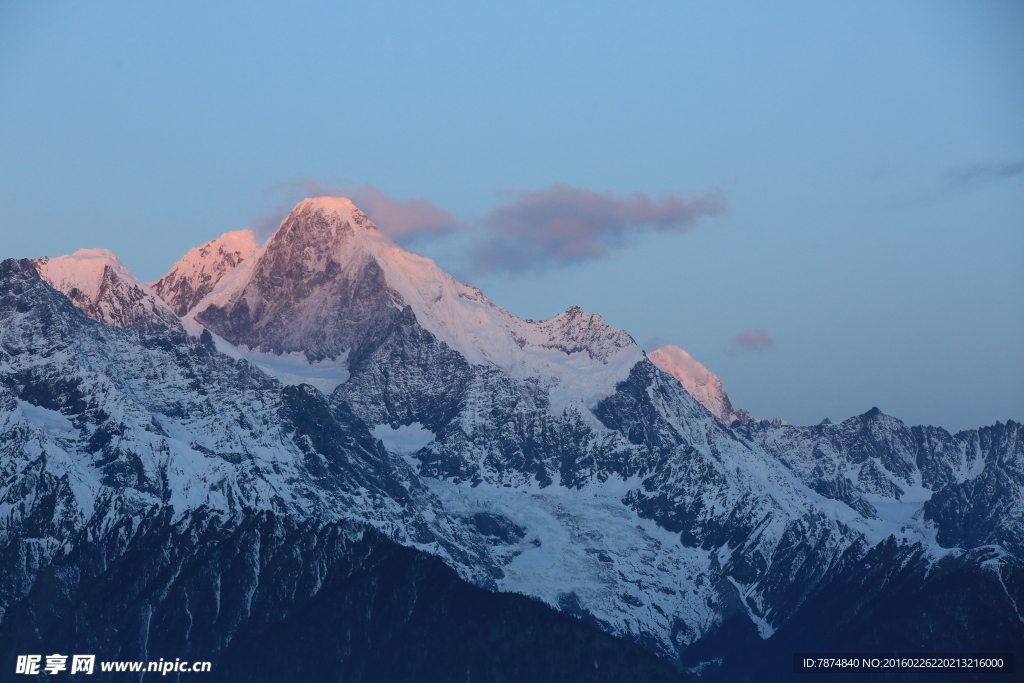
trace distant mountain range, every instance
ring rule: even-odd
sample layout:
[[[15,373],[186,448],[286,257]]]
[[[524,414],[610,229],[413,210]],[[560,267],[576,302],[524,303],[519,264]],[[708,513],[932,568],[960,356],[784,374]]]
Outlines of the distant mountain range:
[[[541,322],[519,319],[421,257],[399,249],[347,199],[303,200],[261,248],[248,231],[233,232],[192,250],[157,282],[142,284],[107,250],[83,250],[66,257],[3,261],[0,268],[0,628],[8,672],[18,654],[85,647],[108,659],[188,658],[213,660],[221,680],[707,680],[790,680],[793,652],[1011,652],[1024,653],[1024,430],[1014,421],[953,434],[937,427],[911,427],[874,409],[839,423],[803,427],[756,419],[732,406],[718,378],[677,346],[644,353],[627,333],[576,307]]]

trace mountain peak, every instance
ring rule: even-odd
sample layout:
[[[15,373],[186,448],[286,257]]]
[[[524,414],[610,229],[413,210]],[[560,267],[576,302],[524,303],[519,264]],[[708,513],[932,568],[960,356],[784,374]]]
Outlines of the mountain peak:
[[[106,249],[80,249],[72,254],[54,258],[42,257],[32,262],[42,279],[66,296],[89,317],[103,324],[154,333],[167,333],[181,328],[178,318],[153,292],[148,285],[142,283],[127,269],[116,255]]]
[[[320,196],[318,197],[306,198],[294,207],[293,212],[307,208],[320,210],[339,214],[347,217],[356,212],[362,213],[350,199],[344,197],[328,196]]]
[[[350,199],[342,197],[322,196],[305,199],[298,203],[267,242],[268,246],[275,241],[286,239],[293,239],[300,234],[306,237],[326,237],[336,241],[355,234],[349,231],[357,227],[360,232],[378,234],[376,227],[368,218]]]
[[[680,347],[673,345],[666,345],[648,354],[648,358],[659,368],[679,380],[690,395],[716,416],[728,424],[737,417],[719,378]]]
[[[222,278],[260,248],[252,230],[240,230],[224,233],[218,238],[191,249],[159,280],[151,284],[155,293],[168,304],[177,315],[183,316],[214,289]]]
[[[42,278],[55,288],[67,295],[70,290],[77,289],[76,297],[87,297],[93,300],[97,297],[105,269],[111,268],[124,280],[133,284],[140,284],[136,277],[127,270],[118,257],[109,250],[101,248],[80,249],[71,254],[53,258],[43,257],[33,261]]]
[[[486,298],[478,289],[462,284],[427,258],[405,251],[388,238],[347,198],[317,197],[299,202],[259,253],[193,309],[195,320],[230,342],[265,353],[303,353],[311,362],[338,358],[382,334],[408,306],[419,325],[472,364],[497,366],[518,377],[554,373],[562,382],[585,381],[575,396],[590,397],[609,394],[643,355],[628,334],[575,306],[547,321],[533,322],[518,318]],[[581,373],[581,364],[594,367]]]

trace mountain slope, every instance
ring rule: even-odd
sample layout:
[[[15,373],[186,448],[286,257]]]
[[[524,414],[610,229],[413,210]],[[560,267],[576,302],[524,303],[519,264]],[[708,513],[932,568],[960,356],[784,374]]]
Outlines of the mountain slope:
[[[716,416],[728,424],[738,417],[734,410],[719,378],[690,356],[685,350],[673,345],[666,345],[649,353],[648,357],[657,367],[675,377],[692,396]]]
[[[196,319],[233,343],[265,351],[300,352],[313,361],[334,354],[345,357],[350,377],[333,392],[332,400],[345,402],[383,438],[406,429],[422,434],[421,444],[404,456],[453,515],[470,519],[486,512],[500,528],[524,530],[492,538],[492,556],[505,573],[498,586],[532,594],[668,655],[678,654],[740,612],[767,638],[828,581],[839,561],[851,552],[864,558],[873,545],[889,537],[918,546],[935,562],[945,555],[926,519],[898,505],[880,516],[858,487],[799,475],[793,462],[752,431],[734,432],[712,416],[678,381],[646,361],[628,338],[574,309],[544,324],[518,320],[437,270],[433,263],[403,252],[386,240],[347,201],[320,199],[300,203],[258,257],[239,270],[230,283],[196,307]],[[870,471],[881,487],[898,463],[887,459]],[[764,424],[763,430],[787,435],[784,426]],[[658,536],[668,530],[682,545]],[[566,530],[587,528],[583,538]]]
[[[480,291],[457,282],[428,259],[405,252],[388,239],[349,200],[330,198],[307,199],[298,205],[255,258],[193,309],[196,320],[232,343],[262,352],[304,354],[311,362],[368,353],[408,305],[419,326],[474,365],[492,365],[517,378],[542,376],[558,385],[572,384],[572,395],[594,397],[608,392],[644,354],[627,334],[575,307],[541,324],[516,318],[484,297]]]
[[[211,660],[214,681],[466,681],[621,681],[634,676],[646,681],[680,682],[686,679],[668,664],[642,649],[522,596],[494,593],[466,583],[434,556],[398,545],[375,531],[251,510],[226,519],[202,510],[174,520],[167,509],[146,511],[135,525],[123,524],[59,554],[24,597],[12,607],[0,628],[4,667],[23,652],[92,652],[101,660]]]
[[[70,255],[53,258],[44,257],[33,261],[33,265],[45,281],[66,296],[89,317],[103,324],[153,333],[170,334],[181,330],[178,318],[146,285],[138,281],[114,254],[104,249],[81,249]]]
[[[154,292],[179,316],[183,316],[203,298],[213,290],[223,277],[236,268],[240,263],[254,254],[260,248],[251,230],[241,230],[227,233],[198,247],[190,249],[162,278],[150,284]]]
[[[430,549],[485,586],[498,573],[470,529],[451,520],[401,460],[386,453],[346,405],[329,402],[311,386],[283,386],[245,361],[236,361],[217,352],[211,342],[186,336],[154,335],[102,325],[86,318],[66,298],[43,282],[28,261],[6,260],[0,266],[0,328],[4,333],[0,358],[0,460],[2,471],[0,535],[8,541],[28,535],[49,539],[38,565],[85,525],[115,523],[120,516],[159,504],[183,512],[203,508],[229,514],[248,508],[271,510],[299,518],[348,519],[376,526],[402,542]]]

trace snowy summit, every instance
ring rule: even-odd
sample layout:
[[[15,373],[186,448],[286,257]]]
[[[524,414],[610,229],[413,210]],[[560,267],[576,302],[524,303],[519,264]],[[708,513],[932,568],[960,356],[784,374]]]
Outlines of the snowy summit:
[[[193,248],[173,266],[170,271],[159,280],[151,284],[154,291],[180,316],[184,315],[219,283],[221,279],[258,250],[259,246],[251,230],[240,230],[226,233],[198,247]]]
[[[673,345],[665,345],[648,354],[648,358],[657,366],[677,379],[694,398],[716,416],[728,424],[737,417],[719,378],[680,347]]]
[[[419,325],[471,363],[495,366],[517,377],[544,376],[560,388],[551,392],[554,401],[591,400],[610,393],[644,355],[629,335],[575,306],[541,323],[519,319],[489,300],[478,289],[462,284],[427,258],[404,251],[386,236],[347,198],[319,197],[301,201],[259,252],[194,307],[192,316],[237,345],[267,353],[304,353],[312,361],[338,358],[352,351],[386,319],[396,319],[407,306]]]

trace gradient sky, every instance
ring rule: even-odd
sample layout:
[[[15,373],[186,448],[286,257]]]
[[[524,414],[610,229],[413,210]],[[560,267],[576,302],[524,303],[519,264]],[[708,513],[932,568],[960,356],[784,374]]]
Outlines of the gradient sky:
[[[842,419],[876,406],[910,423],[938,424],[953,430],[1024,417],[1024,4],[1015,1],[574,3],[104,2],[0,1],[0,257],[57,256],[84,247],[109,247],[143,280],[157,279],[185,250],[228,230],[267,225],[307,186],[363,188],[363,195],[425,200],[417,205],[459,225],[452,233],[420,235],[413,246],[521,317],[546,318],[576,303],[627,330],[648,349],[657,338],[680,345],[719,376],[737,407],[800,424]],[[548,224],[520,221],[557,192],[580,200],[552,208],[565,230],[594,231],[566,252],[544,242]],[[528,243],[513,265],[485,260],[483,246],[507,244],[518,235]],[[671,199],[718,198],[728,209],[680,217]],[[595,225],[587,209],[614,206],[620,221]]]

